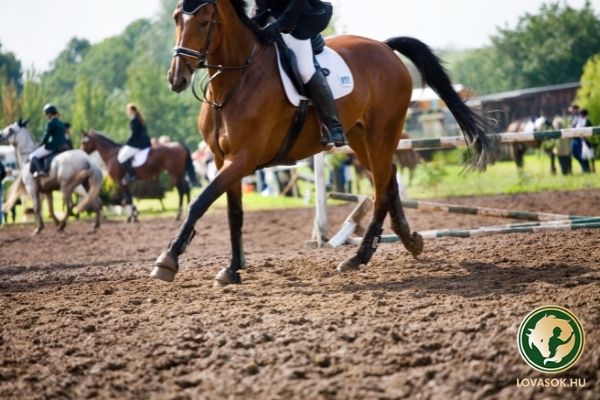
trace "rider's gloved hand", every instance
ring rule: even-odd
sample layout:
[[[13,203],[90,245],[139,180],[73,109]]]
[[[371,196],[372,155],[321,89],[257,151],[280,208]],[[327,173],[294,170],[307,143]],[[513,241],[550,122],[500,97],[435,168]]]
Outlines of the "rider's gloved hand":
[[[268,44],[271,44],[275,42],[278,38],[278,36],[280,32],[279,24],[275,21],[270,23],[263,28],[261,30],[261,35],[262,39]]]

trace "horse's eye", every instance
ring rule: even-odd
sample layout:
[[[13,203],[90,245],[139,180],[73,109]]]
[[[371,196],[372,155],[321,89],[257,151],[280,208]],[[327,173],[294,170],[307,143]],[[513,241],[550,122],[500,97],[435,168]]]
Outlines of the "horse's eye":
[[[205,28],[211,23],[208,21],[204,21],[200,23],[200,27]]]

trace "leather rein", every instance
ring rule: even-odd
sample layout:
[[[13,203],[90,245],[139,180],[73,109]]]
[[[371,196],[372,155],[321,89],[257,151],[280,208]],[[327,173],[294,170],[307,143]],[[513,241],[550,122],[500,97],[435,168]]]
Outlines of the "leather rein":
[[[244,64],[236,66],[214,65],[207,62],[210,46],[211,48],[214,30],[218,23],[217,16],[217,0],[207,0],[193,11],[188,12],[181,10],[185,14],[193,16],[204,6],[211,5],[213,8],[209,29],[204,48],[199,51],[181,46],[175,47],[173,57],[185,57],[193,59],[197,62],[193,67],[187,62],[184,63],[192,73],[191,89],[194,96],[199,102],[208,104],[216,110],[222,110],[228,101],[240,87],[243,78],[247,70],[264,50],[264,45],[259,52],[257,40],[254,40],[252,49]],[[233,87],[223,98],[220,102],[213,101],[207,99],[207,93],[211,82],[224,73],[234,71],[241,71],[240,75]],[[196,77],[199,70],[207,70],[201,79],[201,83],[202,97],[197,92],[195,86]],[[216,73],[211,75],[210,70],[216,70]]]

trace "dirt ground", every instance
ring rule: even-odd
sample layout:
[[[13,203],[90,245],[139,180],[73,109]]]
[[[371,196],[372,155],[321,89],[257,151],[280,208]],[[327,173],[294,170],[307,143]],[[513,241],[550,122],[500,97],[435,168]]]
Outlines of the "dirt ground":
[[[359,273],[340,276],[334,267],[356,249],[308,249],[303,246],[312,231],[312,209],[247,213],[244,231],[248,262],[243,285],[219,290],[211,288],[215,274],[228,263],[228,231],[224,212],[209,214],[197,225],[198,235],[181,260],[182,269],[172,285],[149,279],[152,262],[166,246],[179,224],[169,220],[145,220],[138,224],[106,223],[98,233],[90,234],[91,222],[84,221],[69,225],[64,235],[50,228],[39,237],[30,238],[31,226],[0,230],[0,399],[63,398],[217,399],[222,398],[284,399],[408,398],[419,399],[524,398],[541,399],[600,398],[600,231],[557,232],[456,239],[427,240],[424,255],[416,261],[399,244],[381,245],[370,266]],[[582,357],[564,376],[587,379],[584,389],[517,388],[516,379],[547,377],[528,368],[517,352],[516,333],[522,318],[536,307],[553,304],[565,306],[580,316],[588,338]],[[600,190],[455,200],[460,203],[574,214],[600,215]],[[410,222],[418,230],[498,224],[499,219],[408,211]],[[353,206],[330,207],[331,231],[340,224]]]

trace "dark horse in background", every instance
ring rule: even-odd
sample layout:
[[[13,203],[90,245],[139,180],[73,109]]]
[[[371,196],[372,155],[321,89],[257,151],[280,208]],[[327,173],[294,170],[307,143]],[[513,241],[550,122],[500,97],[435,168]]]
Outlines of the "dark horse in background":
[[[227,193],[232,258],[230,265],[217,274],[215,285],[241,284],[240,269],[244,267],[245,260],[241,237],[243,221],[241,179],[276,159],[297,110],[287,100],[279,78],[275,47],[260,41],[258,28],[246,14],[246,2],[241,0],[195,0],[192,14],[183,14],[181,6],[189,0],[183,0],[173,13],[176,26],[176,50],[168,75],[172,90],[181,92],[188,88],[197,69],[206,69],[212,75],[205,105],[200,109],[199,128],[214,154],[219,171],[216,177],[191,204],[185,221],[165,252],[158,257],[151,276],[171,282],[179,268],[179,258],[194,237],[196,223],[219,196]],[[354,271],[369,263],[379,243],[384,219],[390,214],[393,229],[409,252],[416,257],[422,253],[423,241],[421,236],[411,231],[403,210],[395,177],[394,155],[402,132],[412,92],[411,76],[395,50],[407,57],[417,66],[427,83],[438,93],[458,121],[468,142],[475,145],[478,166],[484,166],[491,146],[485,134],[486,124],[473,113],[454,90],[448,76],[439,60],[428,46],[413,38],[401,37],[381,42],[355,36],[338,36],[327,41],[327,45],[336,50],[348,64],[356,80],[354,91],[336,102],[351,147],[360,161],[372,173],[375,190],[374,215],[356,255],[337,266],[340,272]],[[301,160],[324,150],[320,143],[320,126],[315,112],[311,109],[298,140],[287,154],[288,161]]]
[[[413,149],[404,149],[400,150],[396,150],[394,157],[394,163],[400,171],[401,174],[405,168],[409,170],[409,180],[408,185],[412,184],[415,173],[417,167],[423,160],[417,151]],[[366,167],[361,163],[359,159],[352,155],[352,164],[355,168],[356,174],[357,193],[362,193],[360,184],[361,180],[368,179],[371,184],[373,183]],[[410,139],[410,137],[407,133],[403,133],[400,137],[401,140]]]
[[[177,188],[179,197],[177,220],[182,216],[184,195],[190,202],[190,187],[186,179],[186,174],[192,162],[189,151],[182,145],[178,143],[166,143],[153,147],[146,161],[142,166],[134,168],[138,180],[148,180],[156,177],[163,171],[167,171],[171,179],[172,185]],[[133,200],[129,187],[121,182],[125,172],[123,168],[117,159],[118,152],[122,145],[97,132],[92,131],[84,134],[81,143],[81,148],[89,154],[97,151],[104,162],[111,178],[120,185],[121,191],[125,196],[126,204],[132,207],[128,218],[129,222],[137,220],[137,209],[133,204]]]

